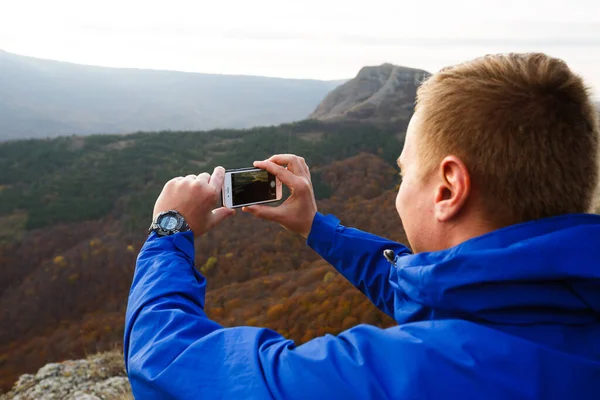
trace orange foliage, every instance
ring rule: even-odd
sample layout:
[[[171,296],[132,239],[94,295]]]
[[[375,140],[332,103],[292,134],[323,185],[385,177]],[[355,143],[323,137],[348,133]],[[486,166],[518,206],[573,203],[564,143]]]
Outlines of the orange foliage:
[[[19,374],[34,371],[48,362],[59,361],[121,346],[124,313],[136,255],[132,250],[141,248],[146,234],[127,232],[121,220],[108,219],[67,225],[31,232],[20,242],[0,246],[0,293],[0,317],[3,323],[0,329],[0,390],[9,388]],[[327,333],[335,334],[361,322],[386,327],[395,322],[374,308],[365,297],[307,247],[304,239],[281,229],[278,225],[253,218],[243,213],[239,213],[196,242],[196,266],[207,266],[208,290],[206,302],[208,315],[225,326],[248,325],[268,327],[300,343]],[[395,192],[386,189],[394,184],[394,169],[374,155],[363,154],[321,169],[323,177],[334,190],[332,198],[319,202],[319,211],[334,214],[346,224],[400,241],[406,241],[394,207]]]

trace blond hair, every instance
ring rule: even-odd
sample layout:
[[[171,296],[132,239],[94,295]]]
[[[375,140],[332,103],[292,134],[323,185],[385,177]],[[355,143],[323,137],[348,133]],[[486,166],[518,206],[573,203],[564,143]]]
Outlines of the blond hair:
[[[461,157],[469,170],[473,184],[482,194],[489,216],[496,222],[503,225],[569,213],[589,212],[598,178],[598,148],[599,144],[598,117],[583,80],[571,71],[563,61],[542,53],[489,55],[463,64],[444,69],[427,80],[418,90],[416,111],[420,113],[423,128],[418,140],[420,157],[431,172],[445,156],[451,154]]]

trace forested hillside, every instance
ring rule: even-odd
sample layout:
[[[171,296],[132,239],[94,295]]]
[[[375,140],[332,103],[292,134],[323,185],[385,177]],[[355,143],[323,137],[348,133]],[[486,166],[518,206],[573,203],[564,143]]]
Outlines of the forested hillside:
[[[34,371],[47,362],[79,357],[121,345],[126,300],[137,253],[144,241],[154,200],[170,177],[211,170],[216,164],[228,168],[248,166],[252,161],[280,152],[292,152],[305,156],[311,168],[320,211],[337,215],[343,223],[403,241],[403,230],[394,208],[395,188],[400,181],[393,165],[402,148],[405,126],[339,122],[306,121],[274,127],[235,131],[184,132],[56,138],[5,143],[0,145],[0,311],[3,323],[0,332],[0,385],[5,391],[20,373]],[[303,239],[278,227],[240,212],[197,242],[196,266],[209,278],[207,312],[224,325],[250,324],[270,327],[300,342],[327,332],[335,333],[362,321],[384,326],[392,323],[303,243]]]

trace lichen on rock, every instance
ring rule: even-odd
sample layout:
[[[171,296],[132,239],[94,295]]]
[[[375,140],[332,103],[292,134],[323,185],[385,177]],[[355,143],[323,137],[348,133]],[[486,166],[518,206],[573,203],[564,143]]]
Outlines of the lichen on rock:
[[[70,360],[59,363],[50,363],[39,369],[36,374],[24,374],[17,381],[10,392],[0,396],[0,400],[119,400],[132,399],[130,387],[125,371],[123,361],[123,355],[119,352],[108,352],[99,354],[80,360]]]

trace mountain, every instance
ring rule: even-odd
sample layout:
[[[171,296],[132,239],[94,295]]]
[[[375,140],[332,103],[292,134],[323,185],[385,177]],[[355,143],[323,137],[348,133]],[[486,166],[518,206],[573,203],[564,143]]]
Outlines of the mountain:
[[[321,120],[333,120],[342,118],[346,120],[354,120],[397,123],[401,122],[406,123],[412,114],[418,85],[430,76],[427,71],[403,67],[390,64],[385,64],[378,66],[370,66],[362,68],[355,78],[343,84],[332,91],[327,96],[309,117]]]
[[[51,137],[59,135],[169,130],[202,130],[220,128],[247,128],[255,126],[272,125],[304,119],[314,108],[340,81],[296,80],[251,76],[238,76],[135,69],[124,69],[87,66],[22,56],[0,50],[0,140],[43,137]]]

